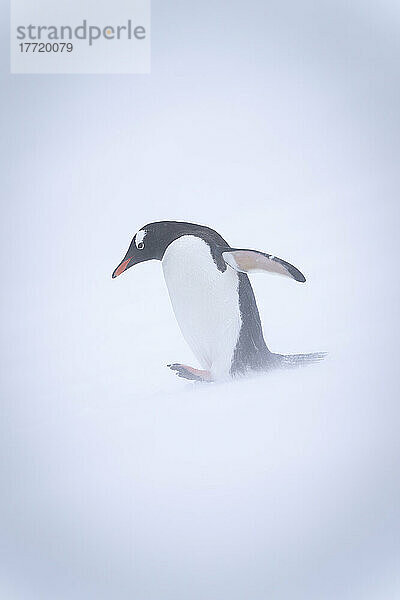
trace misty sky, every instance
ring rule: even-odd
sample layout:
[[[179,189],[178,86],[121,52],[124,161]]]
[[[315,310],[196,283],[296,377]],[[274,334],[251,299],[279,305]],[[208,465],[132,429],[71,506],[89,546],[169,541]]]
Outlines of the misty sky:
[[[152,2],[152,75],[35,76],[9,75],[8,14],[3,6],[1,68],[2,264],[1,329],[1,533],[0,596],[13,600],[110,598],[144,600],[266,600],[389,600],[399,597],[398,303],[400,100],[400,8],[396,2],[156,2]],[[110,275],[124,255],[134,233],[147,222],[164,219],[190,220],[215,227],[232,245],[253,248],[280,256],[299,267],[307,276],[306,286],[263,275],[252,278],[268,345],[277,353],[329,351],[329,360],[317,368],[203,388],[177,380],[164,366],[172,361],[197,365],[175,322],[158,262],[140,264],[113,282]]]

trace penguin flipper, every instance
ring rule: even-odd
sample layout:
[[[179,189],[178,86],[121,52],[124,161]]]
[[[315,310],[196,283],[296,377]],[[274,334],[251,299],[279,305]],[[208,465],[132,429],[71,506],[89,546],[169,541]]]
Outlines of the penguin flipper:
[[[184,378],[190,380],[206,382],[211,382],[211,375],[208,371],[196,369],[195,368],[177,363],[167,365],[169,368],[177,373],[178,377]]]
[[[289,263],[273,255],[249,249],[232,249],[232,248],[222,252],[223,261],[232,268],[237,271],[248,274],[256,272],[268,272],[273,274],[277,274],[289,277],[303,283],[307,280],[302,273],[295,267]]]

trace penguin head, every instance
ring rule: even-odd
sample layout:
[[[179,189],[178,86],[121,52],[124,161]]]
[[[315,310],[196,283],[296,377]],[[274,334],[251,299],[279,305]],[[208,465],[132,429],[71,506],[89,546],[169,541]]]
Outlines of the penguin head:
[[[115,278],[131,267],[139,263],[154,259],[161,260],[166,248],[165,232],[162,228],[156,227],[157,223],[151,223],[140,229],[133,237],[127,252],[123,259],[112,274],[112,278]]]
[[[211,228],[205,226],[187,222],[175,221],[160,221],[147,224],[138,231],[134,236],[124,258],[113,272],[112,278],[115,278],[128,269],[136,264],[150,260],[162,260],[165,252],[170,243],[182,236],[188,234],[198,236],[212,244],[220,244],[227,245],[221,236]]]

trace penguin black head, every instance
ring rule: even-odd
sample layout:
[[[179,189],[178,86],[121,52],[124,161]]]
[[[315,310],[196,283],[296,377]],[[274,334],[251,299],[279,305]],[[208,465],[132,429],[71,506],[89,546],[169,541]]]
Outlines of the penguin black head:
[[[154,235],[155,231],[154,223],[145,226],[138,231],[133,237],[127,252],[124,258],[114,271],[111,278],[117,277],[129,268],[138,263],[153,259],[160,259],[163,254],[162,248],[164,244],[158,231],[158,235]]]
[[[112,278],[115,278],[134,265],[149,260],[162,260],[165,252],[170,243],[184,235],[195,235],[202,238],[210,244],[219,244],[227,247],[225,240],[214,230],[205,226],[187,222],[169,221],[161,221],[147,224],[138,231],[133,238],[125,256],[112,274]]]

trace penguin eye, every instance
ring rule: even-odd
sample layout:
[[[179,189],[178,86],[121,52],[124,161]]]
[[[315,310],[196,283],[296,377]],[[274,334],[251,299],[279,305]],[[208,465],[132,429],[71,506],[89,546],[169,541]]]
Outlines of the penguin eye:
[[[142,230],[138,231],[134,238],[135,244],[138,250],[143,250],[145,246],[144,241],[145,236],[147,235],[147,231],[145,230]]]

